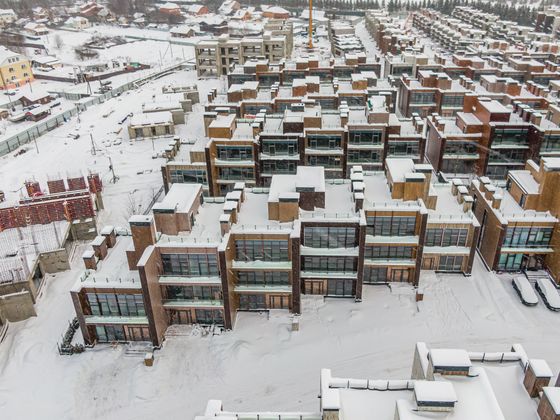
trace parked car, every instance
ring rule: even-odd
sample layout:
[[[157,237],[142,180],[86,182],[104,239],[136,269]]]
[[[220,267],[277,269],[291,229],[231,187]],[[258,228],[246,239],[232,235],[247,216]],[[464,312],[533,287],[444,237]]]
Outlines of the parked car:
[[[544,278],[537,278],[535,285],[535,288],[539,294],[542,298],[547,308],[553,311],[560,311],[560,296],[557,289],[552,283],[550,279],[542,277]]]
[[[538,302],[538,298],[531,285],[527,278],[520,276],[516,276],[512,281],[512,286],[519,296],[523,304],[529,306],[535,306]]]

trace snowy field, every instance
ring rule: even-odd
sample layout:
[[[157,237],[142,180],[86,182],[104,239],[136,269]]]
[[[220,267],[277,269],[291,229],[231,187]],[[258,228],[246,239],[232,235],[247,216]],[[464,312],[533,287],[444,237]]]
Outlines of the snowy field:
[[[66,124],[38,138],[37,143],[38,154],[33,142],[25,146],[27,152],[15,158],[13,152],[0,158],[0,190],[5,191],[7,202],[16,201],[25,180],[34,178],[45,186],[48,178],[80,173],[85,175],[88,171],[99,172],[105,185],[104,200],[106,210],[99,214],[100,224],[109,223],[120,225],[126,224],[130,211],[129,206],[132,202],[137,208],[148,204],[152,196],[162,185],[161,166],[164,161],[162,158],[152,159],[153,153],[161,152],[173,137],[156,138],[153,142],[149,139],[129,142],[127,129],[128,121],[118,125],[128,114],[141,112],[142,103],[151,101],[153,96],[161,93],[161,86],[174,82],[183,84],[198,83],[200,91],[200,98],[204,101],[209,90],[214,87],[220,87],[220,80],[209,80],[198,82],[194,71],[182,71],[162,78],[90,108],[80,114],[80,123],[75,116]],[[176,125],[176,133],[182,137],[201,132],[203,106],[199,104],[194,107],[195,111],[188,118],[189,128],[185,125]],[[109,157],[120,180],[115,184],[111,184],[112,175],[109,169]],[[67,137],[71,133],[80,133],[80,138],[76,140]],[[92,155],[92,137],[97,151]]]
[[[50,55],[55,56],[66,66],[82,66],[95,63],[108,62],[112,60],[138,62],[154,66],[171,64],[175,62],[194,58],[194,47],[189,45],[178,45],[169,43],[169,32],[165,31],[143,30],[136,28],[123,28],[108,26],[94,26],[83,31],[53,30],[48,34],[41,37],[46,49],[36,51],[32,48],[27,48],[26,52],[31,58],[36,55]],[[76,55],[74,49],[90,40],[93,35],[143,37],[147,40],[135,40],[127,37],[127,43],[104,49],[96,49],[100,56],[90,59],[81,60]],[[194,42],[194,39],[190,39],[186,42]]]
[[[530,357],[547,359],[554,371],[560,370],[559,338],[560,315],[547,310],[542,303],[532,308],[521,306],[508,280],[487,273],[478,259],[472,277],[427,274],[423,279],[426,299],[417,306],[410,287],[366,286],[362,304],[349,300],[305,297],[299,332],[290,332],[290,316],[285,312],[272,312],[269,320],[265,314],[239,314],[235,330],[218,336],[197,335],[170,337],[156,354],[154,367],[145,367],[141,358],[124,356],[123,346],[99,345],[81,355],[59,356],[55,345],[74,313],[68,292],[80,270],[74,270],[50,277],[37,306],[38,317],[11,326],[7,337],[0,347],[0,411],[10,419],[75,419],[78,415],[84,419],[149,419],[161,416],[173,420],[191,419],[202,412],[208,398],[222,399],[227,410],[318,410],[319,368],[330,367],[335,375],[374,379],[409,378],[415,341],[424,340],[431,346],[465,347],[471,350],[502,351],[517,342],[522,343]],[[85,248],[81,246],[74,254],[78,257]]]

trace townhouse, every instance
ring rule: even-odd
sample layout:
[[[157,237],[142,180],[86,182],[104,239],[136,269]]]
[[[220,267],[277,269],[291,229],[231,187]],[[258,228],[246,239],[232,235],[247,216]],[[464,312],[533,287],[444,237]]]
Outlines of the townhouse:
[[[491,269],[502,271],[546,270],[557,283],[560,275],[557,259],[558,208],[553,191],[558,181],[559,161],[554,157],[543,157],[539,164],[529,159],[524,169],[509,171],[505,188],[497,188],[486,176],[472,181],[470,188],[474,199],[474,211],[481,223],[481,231],[479,248],[482,258]]]
[[[412,359],[410,376],[396,379],[369,377],[360,378],[335,376],[331,369],[321,369],[319,384],[319,405],[315,411],[272,411],[267,410],[246,412],[225,410],[221,400],[209,400],[203,414],[196,416],[194,420],[226,420],[232,417],[247,418],[260,418],[271,415],[279,419],[297,418],[311,420],[364,420],[374,411],[377,420],[417,420],[442,417],[451,420],[471,419],[492,420],[523,420],[531,418],[543,420],[552,420],[558,418],[560,399],[560,388],[552,384],[553,371],[545,360],[529,358],[523,346],[516,344],[505,350],[493,351],[468,351],[464,349],[438,348],[430,347],[425,342],[418,342],[415,346]],[[512,398],[517,402],[513,405]]]
[[[469,97],[464,109],[471,109],[473,112],[458,112],[455,119],[443,118],[435,114],[427,118],[427,136],[426,157],[436,170],[452,176],[474,174],[481,176],[485,175],[496,180],[504,180],[509,170],[522,169],[529,158],[538,161],[544,157],[558,155],[559,148],[558,143],[560,131],[558,125],[544,118],[542,113],[519,101],[514,101],[513,107],[506,107],[497,101],[486,97]]]
[[[421,270],[426,269],[466,274],[470,273],[478,231],[478,223],[470,210],[470,201],[456,184],[438,182],[432,175],[432,167],[406,158],[387,158],[383,171],[365,172],[361,166],[352,166],[350,179],[327,179],[327,169],[320,166],[297,166],[294,173],[272,175],[269,188],[252,187],[250,183],[236,182],[224,197],[205,197],[202,184],[173,184],[163,201],[154,205],[151,214],[130,217],[130,236],[116,237],[113,227],[105,227],[82,257],[86,270],[78,279],[71,293],[86,343],[121,341],[152,341],[156,346],[161,343],[169,326],[179,324],[215,325],[228,329],[234,328],[237,311],[263,311],[283,309],[297,314],[301,312],[301,294],[309,294],[362,300],[363,284],[386,284],[390,282],[405,282],[419,286]]]
[[[264,33],[262,37],[235,39],[231,38],[226,33],[212,39],[199,41],[195,46],[195,50],[197,74],[200,77],[218,77],[228,74],[236,64],[243,64],[248,61],[258,59],[264,59],[268,60],[272,63],[277,63],[286,58],[291,48],[292,41],[287,39],[293,34],[289,31],[282,28],[275,28],[274,31]]]

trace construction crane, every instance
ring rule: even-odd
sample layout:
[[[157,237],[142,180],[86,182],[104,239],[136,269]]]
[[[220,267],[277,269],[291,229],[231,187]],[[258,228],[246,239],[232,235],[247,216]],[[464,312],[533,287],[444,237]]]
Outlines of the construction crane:
[[[313,34],[312,36],[313,29],[312,2],[314,0],[309,0],[309,21],[308,36],[309,38],[308,43],[308,47],[309,49],[313,49]]]

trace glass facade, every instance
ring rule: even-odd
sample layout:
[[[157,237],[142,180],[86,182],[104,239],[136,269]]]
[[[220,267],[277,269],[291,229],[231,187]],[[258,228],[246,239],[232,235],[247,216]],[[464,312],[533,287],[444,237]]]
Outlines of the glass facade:
[[[340,149],[342,141],[340,135],[332,135],[312,134],[307,135],[307,143],[309,148],[323,150],[333,150]]]
[[[414,247],[408,246],[369,246],[365,248],[365,258],[376,259],[412,259],[414,256]]]
[[[357,258],[352,257],[312,256],[305,256],[303,259],[303,271],[328,272],[357,272]]]
[[[491,145],[528,145],[528,128],[509,128],[505,129],[495,129]]]
[[[163,268],[163,273],[166,275],[204,276],[218,276],[218,271],[217,258],[215,254],[162,254],[161,256]]]
[[[236,240],[235,244],[236,250],[236,260],[241,261],[289,261],[288,246],[288,240]]]
[[[548,247],[552,236],[553,228],[549,227],[508,227],[506,233],[503,244],[503,247],[508,247],[512,248],[516,247],[521,248],[542,247]]]
[[[188,285],[186,286],[166,286],[165,290],[167,299],[174,300],[222,300],[222,295],[221,286],[197,285]]]
[[[218,159],[225,160],[253,160],[253,148],[250,146],[223,145],[222,145],[217,145],[217,155]]]
[[[254,168],[250,167],[219,167],[219,178],[225,180],[250,180],[254,179]]]
[[[357,246],[356,233],[356,229],[349,227],[304,227],[304,235],[303,242],[304,246],[316,248],[349,248]]]
[[[366,233],[370,235],[379,236],[411,236],[415,235],[416,219],[415,217],[401,216],[367,216],[367,224]]]
[[[388,156],[415,156],[419,155],[419,143],[416,141],[390,141],[388,144]]]
[[[238,279],[238,284],[246,286],[255,285],[263,286],[270,285],[290,285],[289,274],[287,271],[240,271],[237,273]]]
[[[457,272],[461,271],[464,258],[463,256],[448,256],[440,255],[439,261],[438,270],[442,271],[446,271]]]
[[[176,169],[174,170],[170,170],[170,177],[171,183],[199,183],[204,185],[208,185],[207,174],[205,169]]]
[[[413,92],[410,96],[410,104],[431,104],[435,103],[435,93],[433,92],[427,92],[415,91],[417,92]]]
[[[438,228],[429,228],[426,232],[425,246],[441,246],[445,247],[450,246],[466,246],[467,242],[468,233],[468,229]]]
[[[101,316],[146,316],[142,294],[118,294],[96,293],[87,293],[86,295],[90,310],[92,315]]]
[[[382,131],[374,130],[376,131],[366,130],[353,130],[348,132],[349,140],[349,144],[364,145],[380,145],[382,142]]]

